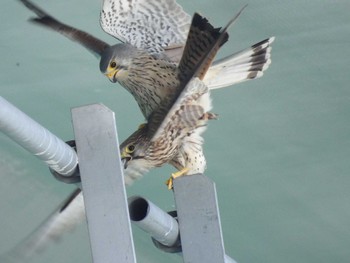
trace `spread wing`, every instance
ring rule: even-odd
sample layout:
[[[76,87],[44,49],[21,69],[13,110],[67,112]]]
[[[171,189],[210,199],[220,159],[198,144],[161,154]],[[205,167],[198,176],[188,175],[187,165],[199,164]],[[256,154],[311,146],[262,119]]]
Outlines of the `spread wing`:
[[[39,24],[59,33],[71,40],[77,42],[86,48],[94,54],[101,57],[102,52],[110,45],[88,33],[73,27],[65,24],[59,21],[50,15],[42,9],[30,1],[28,0],[20,0],[28,9],[34,12],[37,16],[36,18],[32,18],[31,21],[35,23]]]
[[[176,101],[168,112],[163,111],[165,116],[160,123],[160,125],[157,117],[155,116],[149,126],[156,123],[158,127],[151,141],[156,141],[161,138],[167,138],[171,137],[173,141],[182,137],[180,133],[184,134],[190,133],[199,126],[202,122],[200,121],[203,117],[205,113],[211,109],[211,103],[207,87],[199,78],[195,78],[190,81],[181,95]],[[207,97],[202,95],[207,94]],[[202,101],[200,98],[203,96]]]
[[[168,50],[180,49],[184,46],[187,36],[188,31],[190,26],[191,18],[175,0],[104,0],[100,18],[100,24],[104,31],[123,42],[128,43],[136,47],[149,50],[150,52],[159,53]]]
[[[235,22],[238,17],[245,7],[244,6],[234,18],[230,20],[226,27],[220,30],[213,28],[208,21],[197,14],[194,15],[189,36],[186,45],[184,54],[179,64],[180,74],[179,72],[180,83],[173,97],[164,99],[158,110],[152,113],[148,123],[148,135],[151,140],[155,141],[163,137],[165,132],[173,127],[179,127],[196,128],[204,113],[210,110],[211,106],[209,96],[205,96],[202,100],[198,99],[208,91],[206,85],[201,81],[220,47],[228,40],[227,30],[230,25]],[[191,34],[192,30],[195,33]],[[173,124],[178,121],[176,125]],[[188,59],[186,53],[188,53]]]

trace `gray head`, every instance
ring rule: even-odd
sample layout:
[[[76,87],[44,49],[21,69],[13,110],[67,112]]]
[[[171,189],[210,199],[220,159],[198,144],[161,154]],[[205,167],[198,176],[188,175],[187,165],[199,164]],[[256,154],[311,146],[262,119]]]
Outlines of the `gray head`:
[[[117,44],[109,47],[104,50],[101,56],[100,65],[100,71],[105,75],[113,82],[115,82],[119,79],[127,76],[128,70],[131,63],[132,56],[136,50],[134,47],[128,44]]]
[[[124,165],[124,169],[126,169],[130,163],[131,163],[136,160],[145,158],[146,153],[145,153],[150,144],[150,140],[147,136],[148,128],[147,124],[141,124],[137,131],[136,131],[125,140],[120,146],[120,148],[121,158]]]
[[[131,184],[135,180],[140,178],[152,168],[154,167],[148,158],[148,153],[147,151],[150,145],[150,140],[147,135],[147,131],[148,129],[147,124],[141,124],[139,129],[126,139],[120,146],[121,161],[122,161],[124,168],[124,178],[127,185]]]

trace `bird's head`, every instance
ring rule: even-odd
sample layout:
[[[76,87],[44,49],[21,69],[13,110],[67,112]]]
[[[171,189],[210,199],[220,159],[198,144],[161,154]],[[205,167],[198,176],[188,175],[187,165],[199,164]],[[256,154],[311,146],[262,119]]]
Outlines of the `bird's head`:
[[[148,128],[146,124],[142,124],[139,128],[120,145],[120,151],[122,164],[123,164],[125,180],[127,184],[141,177],[151,168],[147,159],[147,151],[150,145],[150,141],[147,136],[147,130]]]
[[[149,140],[147,138],[147,128],[148,130],[147,124],[141,124],[137,130],[131,135],[120,145],[120,149],[121,159],[124,166],[124,170],[128,168],[129,164],[136,160],[142,159],[145,157],[146,151],[147,148],[149,144]]]
[[[122,80],[127,77],[129,68],[132,58],[133,47],[127,44],[116,44],[118,45],[111,46],[105,49],[101,56],[100,65],[100,70],[104,75],[108,77],[110,81],[115,83],[119,80]]]

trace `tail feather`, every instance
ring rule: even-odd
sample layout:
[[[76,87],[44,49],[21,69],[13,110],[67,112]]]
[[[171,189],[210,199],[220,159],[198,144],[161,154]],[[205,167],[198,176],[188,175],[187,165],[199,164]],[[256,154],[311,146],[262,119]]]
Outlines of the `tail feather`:
[[[203,81],[208,85],[209,89],[215,89],[233,85],[247,80],[261,77],[264,71],[268,68],[271,63],[271,45],[275,38],[271,37],[260,42],[248,48],[231,55],[219,60],[215,61],[209,69]]]

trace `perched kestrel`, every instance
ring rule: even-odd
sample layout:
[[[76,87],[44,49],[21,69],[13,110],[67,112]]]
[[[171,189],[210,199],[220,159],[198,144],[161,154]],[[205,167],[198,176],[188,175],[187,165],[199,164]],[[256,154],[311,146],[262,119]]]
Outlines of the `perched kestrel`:
[[[227,28],[240,16],[241,10],[230,22],[225,28],[215,28],[204,18],[197,14],[194,14],[183,55],[178,67],[179,71],[178,78],[180,82],[174,93],[168,95],[152,113],[149,117],[147,123],[143,125],[127,139],[120,146],[122,160],[124,164],[124,176],[127,184],[140,177],[152,168],[161,166],[166,163],[170,163],[179,170],[178,175],[186,174],[203,173],[206,167],[206,162],[202,148],[203,139],[200,135],[205,131],[208,120],[217,118],[215,114],[208,112],[212,109],[208,86],[202,81],[210,65],[220,47],[228,40]]]

